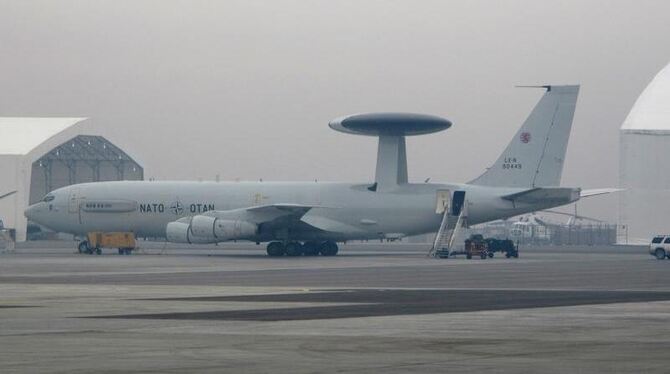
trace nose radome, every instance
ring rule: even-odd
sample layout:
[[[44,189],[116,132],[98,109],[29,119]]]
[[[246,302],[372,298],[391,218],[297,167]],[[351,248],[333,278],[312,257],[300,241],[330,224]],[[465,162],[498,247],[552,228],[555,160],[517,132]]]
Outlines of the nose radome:
[[[24,214],[29,220],[34,220],[35,216],[35,213],[37,209],[36,204],[34,204],[25,209]]]

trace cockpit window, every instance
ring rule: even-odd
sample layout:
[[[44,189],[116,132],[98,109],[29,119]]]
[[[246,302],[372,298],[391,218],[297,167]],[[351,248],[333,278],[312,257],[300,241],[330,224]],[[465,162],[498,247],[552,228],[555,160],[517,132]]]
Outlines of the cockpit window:
[[[45,202],[49,202],[54,200],[55,198],[56,197],[52,194],[47,194],[43,199],[42,201]]]

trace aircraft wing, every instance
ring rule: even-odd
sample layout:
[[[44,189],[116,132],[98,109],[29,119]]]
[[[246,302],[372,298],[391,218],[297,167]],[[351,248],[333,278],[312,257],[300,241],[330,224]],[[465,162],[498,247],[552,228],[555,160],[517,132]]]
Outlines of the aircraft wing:
[[[204,213],[203,215],[215,217],[223,219],[237,219],[259,224],[268,223],[279,219],[298,220],[310,210],[316,207],[322,207],[318,206],[295,204],[280,204],[273,204],[221,211],[217,210]]]
[[[242,220],[260,225],[264,225],[267,228],[279,228],[297,224],[306,224],[319,230],[341,234],[348,233],[360,233],[360,229],[343,222],[330,215],[335,208],[326,206],[316,205],[308,205],[284,203],[278,203],[223,211],[219,210],[211,211],[205,213],[202,215],[223,219],[238,220]]]
[[[358,228],[330,217],[327,217],[323,212],[318,209],[315,209],[304,215],[301,219],[301,221],[313,227],[323,231],[344,234],[353,234],[362,232],[362,230]]]
[[[599,189],[595,189],[583,190],[580,193],[580,198],[594,196],[616,192],[623,191],[623,189],[617,188],[603,188]]]

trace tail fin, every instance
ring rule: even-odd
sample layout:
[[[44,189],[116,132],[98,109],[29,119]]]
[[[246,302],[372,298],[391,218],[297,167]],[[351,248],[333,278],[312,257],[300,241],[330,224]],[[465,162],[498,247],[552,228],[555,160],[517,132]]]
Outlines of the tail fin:
[[[507,147],[492,167],[477,178],[469,183],[479,185],[509,187],[536,187],[559,186],[560,182],[567,145],[572,124],[579,88],[578,84],[564,86],[542,86],[547,90]]]

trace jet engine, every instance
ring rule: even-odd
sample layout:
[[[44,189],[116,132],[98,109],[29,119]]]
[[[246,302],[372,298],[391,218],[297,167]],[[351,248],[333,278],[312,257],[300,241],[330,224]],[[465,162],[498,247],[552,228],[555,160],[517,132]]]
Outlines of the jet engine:
[[[255,235],[258,230],[258,226],[251,222],[240,220],[230,220],[207,216],[200,215],[189,218],[185,218],[169,223],[166,228],[167,241],[181,243],[213,243],[231,240],[242,239],[248,238]]]
[[[198,237],[193,235],[191,231],[190,224],[191,220],[189,216],[185,219],[181,219],[173,222],[168,223],[166,227],[166,237],[169,242],[180,243],[193,243],[195,244],[216,243],[216,239],[211,239]]]

